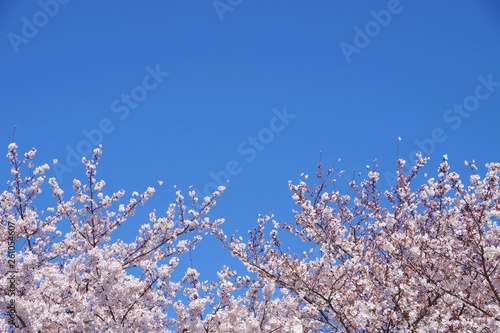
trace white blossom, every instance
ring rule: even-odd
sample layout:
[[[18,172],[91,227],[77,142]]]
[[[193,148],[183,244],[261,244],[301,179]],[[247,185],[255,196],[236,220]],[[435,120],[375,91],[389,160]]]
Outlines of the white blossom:
[[[14,143],[10,143],[8,146],[8,148],[9,152],[13,152],[14,151],[18,148],[17,144],[13,142]]]

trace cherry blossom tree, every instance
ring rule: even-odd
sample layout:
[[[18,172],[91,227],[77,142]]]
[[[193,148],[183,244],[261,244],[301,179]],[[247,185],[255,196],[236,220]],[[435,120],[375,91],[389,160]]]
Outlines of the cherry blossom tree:
[[[317,176],[319,185],[309,187],[305,179],[289,186],[298,209],[292,223],[279,223],[271,216],[262,216],[246,242],[241,239],[220,234],[220,238],[236,257],[261,279],[298,298],[302,306],[308,309],[303,314],[313,330],[329,332],[500,332],[500,229],[497,221],[500,216],[499,163],[486,164],[487,172],[483,178],[474,172],[470,177],[470,185],[466,187],[456,172],[451,172],[446,155],[440,165],[437,179],[431,178],[412,191],[410,185],[415,183],[419,172],[429,160],[419,155],[417,162],[408,175],[403,172],[404,160],[398,160],[398,183],[393,189],[382,192],[378,187],[379,172],[369,171],[367,180],[350,181],[351,195],[341,193],[333,186],[342,174],[332,177],[333,168],[324,172],[320,163]],[[313,249],[318,247],[319,251],[293,251],[278,235],[288,231]],[[471,170],[478,170],[474,164],[470,162]]]
[[[20,156],[16,143],[10,143],[8,150],[12,178],[0,196],[0,249],[5,255],[0,257],[0,304],[2,311],[0,330],[22,332],[486,332],[500,332],[500,232],[498,224],[500,213],[499,181],[500,163],[486,164],[486,176],[480,177],[474,164],[470,162],[472,172],[467,187],[457,173],[450,171],[446,156],[440,166],[437,178],[430,178],[420,185],[420,174],[428,159],[420,156],[409,174],[402,171],[405,161],[398,160],[398,182],[392,190],[379,190],[377,170],[368,172],[367,179],[348,180],[350,190],[343,194],[335,186],[343,176],[319,165],[316,184],[309,187],[306,175],[298,184],[288,183],[297,208],[293,222],[277,222],[273,215],[261,216],[247,239],[223,232],[223,219],[212,219],[208,214],[225,187],[200,201],[192,190],[187,200],[180,191],[176,191],[176,202],[169,205],[163,217],[153,210],[132,241],[126,242],[117,238],[114,232],[123,226],[131,230],[130,221],[136,212],[156,191],[151,187],[140,193],[134,192],[127,200],[123,190],[108,194],[104,193],[105,181],[97,179],[97,168],[102,150],[97,147],[89,159],[83,157],[86,173],[85,181],[74,179],[71,194],[66,194],[54,178],[45,179],[49,165],[34,166],[35,148]],[[218,281],[205,281],[192,266],[180,273],[178,264],[182,255],[192,250],[205,234],[217,237],[233,256],[247,267],[241,275],[228,265],[217,272]],[[42,210],[37,200],[48,186],[55,202]]]
[[[15,252],[15,275],[8,282],[9,272],[8,257],[2,256],[1,261],[2,276],[0,283],[2,287],[14,284],[15,291],[13,295],[3,287],[0,303],[3,309],[7,309],[11,300],[15,302],[14,318],[5,315],[0,328],[5,333],[9,328],[8,319],[13,320],[21,332],[159,332],[174,324],[174,315],[169,313],[176,300],[177,293],[182,289],[182,283],[171,281],[171,276],[178,263],[179,255],[191,249],[202,238],[196,233],[214,230],[223,220],[212,221],[206,216],[220,192],[216,192],[198,205],[196,196],[191,198],[193,208],[188,210],[182,195],[178,190],[176,203],[169,206],[165,216],[159,218],[154,211],[150,213],[148,222],[140,226],[135,240],[129,243],[118,240],[112,241],[111,235],[134,214],[138,206],[145,203],[154,193],[155,189],[150,187],[140,194],[135,191],[127,202],[120,204],[125,194],[123,190],[107,195],[102,192],[106,182],[96,179],[97,169],[101,148],[95,149],[91,159],[82,158],[87,172],[85,183],[75,179],[73,183],[74,195],[66,196],[54,177],[48,180],[56,204],[42,212],[34,204],[34,199],[41,193],[48,165],[35,167],[32,161],[37,150],[33,149],[20,158],[16,143],[11,143],[8,152],[13,177],[0,197],[0,211],[2,224],[0,249],[7,254],[9,225],[15,228],[16,242],[20,248]],[[70,231],[62,234],[63,222],[69,223]],[[21,175],[24,166],[27,170],[28,176]],[[133,269],[139,270],[140,274],[130,274]]]

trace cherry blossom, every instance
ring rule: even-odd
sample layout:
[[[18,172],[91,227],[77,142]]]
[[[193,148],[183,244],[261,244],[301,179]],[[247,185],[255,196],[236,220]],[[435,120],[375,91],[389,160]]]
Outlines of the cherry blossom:
[[[106,182],[96,177],[102,148],[95,149],[90,157],[82,159],[86,178],[74,180],[69,188],[63,189],[55,178],[47,177],[48,164],[35,166],[36,148],[20,155],[16,143],[9,143],[7,155],[12,170],[7,188],[0,195],[0,249],[5,255],[0,258],[0,307],[0,330],[6,332],[55,332],[496,332],[500,331],[500,194],[499,185],[500,163],[487,163],[481,176],[474,161],[465,162],[471,171],[465,177],[452,170],[445,154],[434,178],[426,174],[423,180],[418,176],[429,160],[420,154],[409,171],[404,171],[405,160],[397,160],[397,184],[387,191],[380,188],[378,166],[367,168],[367,175],[345,180],[344,171],[334,173],[334,167],[324,170],[320,163],[315,178],[303,173],[298,182],[289,182],[294,213],[293,221],[281,221],[273,214],[259,216],[255,227],[244,236],[224,232],[224,218],[212,218],[209,212],[225,189],[222,185],[212,195],[199,199],[192,188],[185,197],[181,190],[175,190],[175,201],[163,207],[164,214],[153,208],[145,218],[135,214],[155,193],[154,186],[128,194],[123,190],[107,192]],[[201,272],[190,266],[179,273],[182,254],[191,253],[203,237],[214,237],[222,242],[220,246],[246,267],[238,272],[230,264],[216,270],[216,280],[206,280]],[[127,242],[115,236],[120,227],[136,233]],[[50,199],[39,200],[48,191]]]
[[[301,323],[307,322],[314,331],[343,332],[500,332],[500,231],[498,220],[500,216],[499,163],[487,164],[485,177],[473,174],[469,186],[463,184],[459,174],[451,171],[445,154],[438,171],[438,177],[429,179],[412,192],[409,185],[418,181],[417,175],[428,159],[420,156],[409,174],[403,174],[404,160],[398,160],[398,182],[394,188],[383,192],[378,187],[378,172],[369,172],[367,180],[349,182],[353,196],[343,194],[335,188],[336,181],[331,169],[324,173],[320,163],[318,175],[318,185],[311,187],[306,184],[305,177],[296,185],[290,182],[292,197],[298,207],[293,222],[278,223],[272,215],[262,216],[246,242],[241,239],[220,234],[219,237],[235,256],[262,280],[288,292],[305,310],[301,314]],[[278,237],[280,231],[289,232],[312,250],[300,253],[296,246],[292,248]],[[264,288],[267,298],[271,294]],[[478,168],[471,166],[473,172]]]

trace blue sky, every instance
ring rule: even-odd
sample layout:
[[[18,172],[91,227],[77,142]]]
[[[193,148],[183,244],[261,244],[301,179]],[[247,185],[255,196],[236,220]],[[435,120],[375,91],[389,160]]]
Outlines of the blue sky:
[[[499,160],[500,86],[500,5],[496,0],[394,1],[226,1],[87,1],[47,0],[24,2],[5,0],[0,5],[0,139],[6,152],[14,130],[20,150],[39,149],[37,161],[44,164],[58,158],[60,169],[51,171],[68,190],[73,178],[84,178],[83,168],[71,162],[101,142],[104,150],[99,175],[106,180],[109,192],[123,187],[129,193],[165,181],[144,213],[155,207],[161,213],[174,198],[173,184],[186,191],[191,184],[203,192],[230,178],[229,187],[212,213],[214,217],[226,217],[225,230],[229,233],[252,228],[259,213],[275,212],[277,220],[289,219],[294,205],[286,182],[298,180],[301,172],[314,174],[321,153],[325,167],[342,158],[336,167],[347,171],[362,170],[376,158],[382,175],[381,185],[388,186],[398,153],[407,160],[416,150],[426,150],[431,158],[429,173],[433,173],[443,154],[448,154],[453,167],[461,172],[464,160],[475,159],[479,165]],[[194,258],[196,268],[213,270],[230,260],[214,241],[207,238]],[[0,169],[9,178],[6,159]],[[396,150],[397,136],[403,138]]]

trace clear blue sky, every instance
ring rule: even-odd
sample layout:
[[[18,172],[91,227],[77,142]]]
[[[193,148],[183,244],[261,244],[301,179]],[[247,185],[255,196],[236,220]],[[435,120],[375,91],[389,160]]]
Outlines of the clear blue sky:
[[[378,158],[383,186],[389,185],[384,174],[394,171],[397,136],[402,137],[398,152],[406,159],[423,145],[431,157],[431,174],[443,154],[448,154],[453,167],[462,171],[464,159],[475,159],[480,165],[500,158],[500,5],[497,0],[395,1],[195,1],[29,1],[3,0],[0,5],[0,141],[5,153],[16,125],[15,140],[23,151],[36,146],[40,164],[59,159],[61,170],[50,172],[69,190],[73,178],[84,178],[83,167],[71,165],[89,147],[102,142],[104,149],[99,175],[107,181],[107,190],[141,191],[160,180],[165,182],[144,214],[154,207],[161,213],[174,198],[173,184],[186,191],[190,184],[202,191],[229,175],[229,187],[213,212],[213,217],[226,217],[225,231],[252,229],[258,214],[273,211],[278,220],[289,219],[294,206],[286,182],[299,179],[300,172],[314,174],[321,150],[326,167],[341,158],[337,167],[347,171],[362,170]],[[228,256],[216,248],[221,246],[207,239],[194,256],[195,267],[213,270],[228,261]],[[5,179],[10,176],[6,159],[0,167]]]

